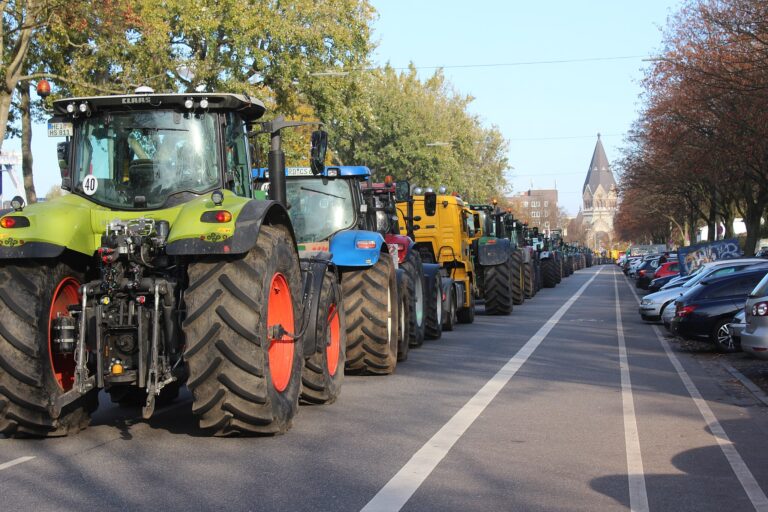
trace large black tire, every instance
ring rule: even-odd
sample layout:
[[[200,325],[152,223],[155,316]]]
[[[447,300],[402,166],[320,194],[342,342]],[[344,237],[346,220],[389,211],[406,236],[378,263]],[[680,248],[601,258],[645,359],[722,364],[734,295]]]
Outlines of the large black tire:
[[[344,306],[347,322],[347,357],[346,368],[351,371],[378,374],[391,374],[395,369],[397,358],[398,334],[398,299],[396,273],[393,260],[388,254],[382,254],[374,266],[364,270],[348,271],[343,274],[342,283]]]
[[[334,282],[336,277],[330,273],[326,273],[323,279],[318,308],[316,331],[316,339],[319,343],[316,351],[306,360],[302,373],[302,381],[301,402],[315,404],[330,404],[336,401],[341,391],[344,373],[346,346],[346,324],[342,304],[341,289],[339,284]]]
[[[470,292],[470,300],[469,305],[458,308],[456,316],[459,323],[466,324],[470,324],[474,322],[475,316],[475,300],[474,293]]]
[[[427,299],[425,302],[425,337],[429,339],[439,339],[442,335],[443,326],[442,311],[442,296],[441,279],[440,274],[436,272],[430,287]]]
[[[562,256],[558,253],[554,253],[552,258],[555,263],[555,278],[556,284],[560,284],[564,276],[564,272],[563,261]]]
[[[521,251],[517,250],[513,250],[511,254],[512,268],[512,296],[514,305],[519,305],[523,304],[526,297],[525,292],[525,275]]]
[[[486,314],[493,315],[509,315],[513,310],[513,289],[514,283],[512,258],[510,257],[503,264],[481,267],[484,274],[484,283],[485,287],[484,291],[485,309]],[[467,310],[464,307],[459,313],[459,318],[462,322],[462,312]]]
[[[546,288],[554,288],[558,282],[557,277],[559,273],[559,269],[557,268],[555,258],[549,258],[542,261],[541,263],[543,282],[543,286]]]
[[[407,360],[408,354],[410,347],[410,327],[408,314],[413,307],[413,299],[411,293],[413,285],[410,281],[410,277],[403,271],[400,285],[398,288],[398,297],[399,301],[398,314],[398,342],[397,361],[400,362]]]
[[[247,254],[228,258],[208,258],[192,262],[188,267],[189,284],[184,295],[187,312],[183,325],[187,346],[184,355],[189,368],[188,387],[194,396],[192,412],[199,417],[201,427],[217,435],[282,433],[288,430],[297,411],[304,359],[301,338],[295,339],[288,333],[278,338],[269,332],[279,323],[289,333],[298,334],[301,322],[299,303],[301,284],[299,261],[289,231],[283,227],[263,225],[260,229],[256,244]]]
[[[97,391],[93,390],[79,400],[64,408],[57,419],[52,416],[47,406],[73,386],[74,355],[51,357],[49,346],[49,323],[56,295],[59,305],[75,304],[79,301],[77,290],[84,278],[82,273],[63,262],[17,261],[0,266],[0,432],[10,437],[56,437],[78,432],[90,423],[90,414],[98,405]],[[59,381],[54,368],[54,363],[61,377]]]
[[[426,296],[426,286],[423,273],[423,268],[421,258],[417,250],[414,247],[407,255],[401,266],[408,277],[408,292],[411,297],[407,314],[408,326],[408,335],[410,347],[418,347],[422,345],[425,339],[426,321],[426,306],[425,302]]]
[[[525,297],[529,299],[534,297],[536,292],[535,280],[534,271],[534,267],[532,262],[524,264],[524,270],[523,274],[524,280],[524,289]]]
[[[534,295],[544,287],[543,282],[542,268],[541,261],[537,257],[533,257],[532,262],[534,275],[535,289]]]
[[[446,295],[446,300],[448,304],[447,310],[448,314],[443,316],[443,331],[453,331],[457,322],[457,307],[455,295],[455,291],[452,284],[449,291]]]

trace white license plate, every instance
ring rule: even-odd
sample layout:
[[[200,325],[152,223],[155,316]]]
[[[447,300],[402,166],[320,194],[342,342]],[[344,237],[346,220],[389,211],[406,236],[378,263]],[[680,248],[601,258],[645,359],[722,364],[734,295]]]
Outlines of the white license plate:
[[[48,137],[58,137],[73,136],[73,127],[72,123],[48,123]]]

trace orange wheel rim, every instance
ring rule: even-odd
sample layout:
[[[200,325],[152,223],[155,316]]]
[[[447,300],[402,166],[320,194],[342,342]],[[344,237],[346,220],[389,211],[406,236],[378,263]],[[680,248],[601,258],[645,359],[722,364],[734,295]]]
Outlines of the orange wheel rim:
[[[340,321],[338,311],[336,305],[332,304],[329,309],[328,320],[330,342],[326,347],[326,355],[329,375],[334,376],[337,372],[340,349]]]
[[[294,331],[294,318],[293,303],[288,283],[282,273],[275,273],[272,278],[269,290],[267,312],[267,332],[270,337],[274,326],[281,325],[285,331]],[[293,367],[294,351],[294,341],[287,333],[279,338],[270,338],[268,353],[270,371],[274,388],[279,392],[285,391],[290,381]]]
[[[48,335],[48,349],[51,368],[58,385],[62,390],[67,391],[73,387],[74,383],[75,370],[76,364],[72,354],[59,354],[54,352],[53,348],[52,325],[54,319],[60,316],[69,316],[69,311],[68,306],[80,304],[80,294],[79,292],[80,284],[75,278],[67,277],[60,281],[55,290],[53,295],[49,312]]]

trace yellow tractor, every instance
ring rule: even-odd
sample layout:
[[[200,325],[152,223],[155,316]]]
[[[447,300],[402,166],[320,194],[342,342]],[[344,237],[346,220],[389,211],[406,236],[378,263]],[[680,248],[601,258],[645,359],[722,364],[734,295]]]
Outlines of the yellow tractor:
[[[437,195],[431,188],[423,189],[417,187],[413,189],[411,208],[405,203],[398,203],[398,214],[400,226],[405,226],[405,216],[410,215],[414,225],[415,246],[424,263],[436,263],[441,265],[443,294],[444,298],[442,312],[442,330],[452,330],[455,323],[472,323],[474,319],[476,284],[476,278],[471,249],[472,240],[479,235],[479,218],[460,197],[441,193]],[[436,328],[434,318],[427,318],[427,329]]]

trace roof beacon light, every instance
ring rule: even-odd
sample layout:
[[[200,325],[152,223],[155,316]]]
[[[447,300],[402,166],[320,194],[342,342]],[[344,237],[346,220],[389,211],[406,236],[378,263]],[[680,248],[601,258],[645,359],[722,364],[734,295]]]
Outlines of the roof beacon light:
[[[445,195],[447,192],[447,187],[443,185],[441,185],[438,189],[438,194],[443,195]]]
[[[413,189],[413,194],[416,195],[423,195],[424,191],[425,190],[421,187],[418,186]]]
[[[384,179],[384,184],[388,186],[392,185],[393,181],[393,177],[391,175],[387,175]]]
[[[434,193],[434,189],[431,187],[426,187],[425,192],[426,193]]]
[[[151,87],[144,85],[137,87],[134,91],[135,94],[152,94],[155,92],[154,91]]]

